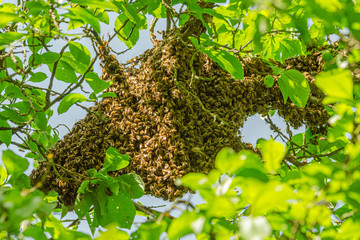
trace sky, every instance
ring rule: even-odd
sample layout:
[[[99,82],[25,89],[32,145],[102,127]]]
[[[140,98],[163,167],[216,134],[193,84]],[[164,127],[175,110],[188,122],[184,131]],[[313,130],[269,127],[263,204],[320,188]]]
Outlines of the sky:
[[[274,134],[265,123],[257,114],[248,118],[241,132],[243,141],[251,143],[255,146],[257,138],[263,138],[268,139]],[[61,115],[55,114],[58,104],[54,106],[54,115],[50,120],[49,124],[54,127],[60,124],[65,124],[70,130],[76,122],[84,118],[86,114],[86,111],[74,106],[69,109],[69,111]],[[117,57],[120,63],[124,63],[129,59],[141,54],[147,49],[152,48],[152,44],[150,40],[148,30],[144,30],[140,32],[139,41],[133,49]],[[172,203],[150,196],[144,196],[138,200],[143,204],[149,206],[156,206],[165,205],[162,207],[157,208],[156,210],[165,211],[171,207]],[[128,48],[116,38],[111,42],[111,46],[115,51],[120,52],[125,50]],[[195,204],[203,203],[203,201],[199,194],[186,194],[183,198],[188,199]],[[108,34],[114,32],[112,23],[109,25],[102,24],[101,29],[102,27],[101,35],[104,35],[106,40],[108,38]],[[281,129],[285,130],[286,128],[285,122],[281,117],[274,116],[273,120]],[[60,91],[67,86],[62,82],[56,80],[55,90]],[[60,41],[54,45],[52,51],[59,52],[64,43],[63,41]],[[81,223],[79,229],[79,230],[87,233],[91,233],[86,223]],[[164,29],[165,24],[165,20],[159,20],[156,26],[155,30]],[[60,127],[59,132],[61,138],[68,133],[68,129],[65,127]],[[25,154],[19,151],[15,146],[10,148],[16,153],[23,156]],[[98,63],[95,66],[95,71],[101,76],[101,69]],[[70,212],[65,218],[75,219],[76,215]],[[92,51],[89,41],[82,41],[83,44],[88,47],[89,50]],[[144,217],[137,217],[134,222],[140,222],[146,220]],[[110,14],[110,22],[114,22],[116,15],[114,14]],[[3,143],[0,147],[0,155],[2,155],[2,150],[6,149]],[[47,87],[48,83],[46,81],[39,84],[43,87]],[[186,240],[194,239],[194,236],[191,236],[182,238]],[[2,1],[2,3],[16,3],[16,1]],[[43,67],[42,71],[49,73],[47,67]],[[304,130],[304,128],[301,128],[293,133],[295,134]],[[28,169],[27,173],[30,173],[32,169],[32,164]],[[172,213],[176,216],[179,215],[180,211]],[[93,103],[82,104],[86,106],[91,106]],[[89,86],[84,86],[86,90],[90,91]],[[148,22],[150,22],[152,18],[148,18]],[[94,56],[93,52],[90,53]],[[71,31],[72,33],[77,31]],[[135,229],[134,227],[131,231]]]

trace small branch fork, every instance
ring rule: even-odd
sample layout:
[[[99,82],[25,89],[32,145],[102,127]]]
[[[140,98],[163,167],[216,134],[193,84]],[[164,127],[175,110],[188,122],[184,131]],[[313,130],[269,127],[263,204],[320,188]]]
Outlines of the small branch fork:
[[[293,135],[290,129],[289,123],[287,123],[287,130],[288,136],[284,134],[281,130],[271,119],[269,113],[265,118],[265,122],[270,125],[270,129],[274,131],[278,135],[274,138],[280,137],[283,142],[287,142],[290,146],[285,155],[284,162],[291,170],[291,166],[287,162],[292,164],[299,168],[306,165],[308,162],[305,160],[313,158],[316,161],[320,162],[323,157],[330,157],[338,153],[344,149],[343,147],[339,148],[336,150],[329,153],[319,154],[315,154],[307,150],[309,143],[306,143],[305,135],[304,133],[303,145],[299,145],[292,140]],[[302,156],[297,156],[300,152],[304,152]]]

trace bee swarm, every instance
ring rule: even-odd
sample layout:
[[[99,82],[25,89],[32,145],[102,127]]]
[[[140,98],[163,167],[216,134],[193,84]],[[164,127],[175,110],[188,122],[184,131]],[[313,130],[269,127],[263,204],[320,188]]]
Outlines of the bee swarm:
[[[39,167],[31,174],[32,186],[41,181],[41,189],[46,192],[53,190],[58,191],[61,201],[67,206],[73,206],[76,196],[77,190],[86,177],[86,171],[91,168],[98,170],[102,168],[107,148],[111,146],[130,156],[130,165],[124,169],[112,173],[114,176],[135,171],[145,181],[146,193],[165,199],[175,200],[189,190],[175,185],[174,180],[190,172],[207,173],[214,168],[214,160],[218,151],[225,147],[231,147],[236,151],[251,147],[242,143],[239,131],[248,116],[258,113],[265,114],[270,110],[278,110],[279,115],[296,128],[305,123],[314,132],[324,132],[329,116],[321,105],[310,101],[305,108],[296,107],[289,99],[285,105],[275,76],[275,84],[270,88],[266,87],[263,80],[266,75],[261,73],[273,74],[271,68],[258,58],[244,59],[245,78],[240,80],[235,79],[205,55],[201,53],[195,53],[195,49],[185,45],[175,37],[169,37],[156,45],[153,49],[147,51],[137,60],[141,62],[139,69],[120,65],[114,56],[109,54],[109,49],[105,47],[99,48],[102,57],[103,71],[102,79],[114,82],[105,92],[115,92],[117,98],[108,97],[101,100],[92,110],[104,115],[107,120],[102,120],[94,114],[89,114],[82,120],[76,123],[72,130],[49,151],[57,173],[53,170],[48,161],[39,162]],[[322,93],[314,86],[314,76],[322,71],[323,65],[321,54],[314,52],[310,55],[295,57],[287,60],[283,63],[273,62],[278,67],[297,70],[303,73],[311,87],[311,97],[323,98]],[[193,72],[189,63],[194,54]]]

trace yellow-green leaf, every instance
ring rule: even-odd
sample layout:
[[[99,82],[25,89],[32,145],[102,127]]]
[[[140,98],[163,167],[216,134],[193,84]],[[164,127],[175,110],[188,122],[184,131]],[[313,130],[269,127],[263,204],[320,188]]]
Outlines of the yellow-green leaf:
[[[271,139],[271,140],[266,141],[261,143],[261,151],[263,158],[265,161],[265,167],[269,172],[273,172],[277,170],[280,166],[285,153],[285,149],[284,145]]]
[[[87,100],[87,98],[81,94],[77,93],[71,93],[63,98],[59,105],[58,110],[58,114],[61,114],[67,111],[71,106],[77,102],[82,102]]]
[[[24,172],[28,168],[29,164],[29,163],[26,159],[19,156],[14,153],[10,150],[5,150],[7,151],[3,151],[2,156],[2,160],[8,173],[14,176],[17,176]]]
[[[316,78],[315,84],[328,96],[323,100],[327,103],[344,100],[353,100],[353,82],[350,70],[346,69],[332,69],[332,70],[325,72],[320,73]]]

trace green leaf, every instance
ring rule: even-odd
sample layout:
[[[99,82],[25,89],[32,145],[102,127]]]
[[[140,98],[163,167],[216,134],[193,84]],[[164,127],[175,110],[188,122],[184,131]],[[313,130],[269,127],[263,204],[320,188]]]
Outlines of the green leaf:
[[[107,210],[108,212],[106,216],[105,216],[109,222],[115,222],[119,224],[119,226],[125,228],[130,229],[134,220],[136,214],[136,210],[134,204],[131,199],[128,195],[121,192],[120,191],[118,195],[113,194],[113,195],[108,197]]]
[[[303,171],[305,175],[309,176],[318,181],[317,186],[319,186],[321,188],[325,186],[326,184],[327,179],[330,179],[332,176],[332,167],[328,166],[324,164],[314,163],[310,163],[312,164],[306,165],[303,169]]]
[[[208,55],[211,59],[217,63],[224,69],[232,75],[235,79],[239,79],[239,80],[243,79],[244,75],[244,71],[240,62],[236,57],[225,51],[220,50],[216,50],[207,48],[205,48],[201,49],[201,51]]]
[[[269,172],[273,172],[280,168],[281,162],[285,154],[285,149],[284,145],[271,139],[269,140],[261,143],[260,148],[261,146],[261,153],[265,162],[265,167]]]
[[[64,205],[63,205],[61,210],[61,214],[60,219],[63,219],[68,213],[68,208]]]
[[[130,238],[130,236],[125,232],[117,228],[117,224],[113,223],[109,225],[104,228],[109,229],[105,232],[100,230],[101,235],[100,236],[95,238],[95,240],[106,240],[117,239],[126,240]]]
[[[120,154],[118,150],[116,148],[110,147],[109,147],[106,152],[106,157],[103,168],[104,169],[107,171],[115,171],[124,168],[129,165],[129,156]]]
[[[31,225],[23,232],[24,236],[30,237],[34,239],[41,240],[47,240],[48,238],[46,236],[43,228],[39,226],[35,225]]]
[[[99,20],[93,13],[86,9],[79,6],[75,8],[66,9],[68,10],[74,15],[69,14],[65,14],[71,19],[76,19],[74,20],[80,19],[86,24],[90,24],[97,33],[100,33],[100,25]]]
[[[147,222],[143,223],[139,226],[138,230],[131,235],[132,239],[140,239],[138,240],[147,239],[160,239],[160,235],[166,230],[167,225],[165,221],[161,221],[161,222],[156,221],[154,222]]]
[[[78,189],[77,193],[85,193],[86,188],[90,182],[89,180],[86,180],[83,182],[82,183]]]
[[[19,156],[14,153],[10,150],[4,150],[2,154],[2,160],[6,168],[9,175],[11,174],[14,177],[16,177],[20,175],[28,168],[29,164],[29,163],[26,159]]]
[[[87,66],[90,64],[91,55],[89,51],[86,47],[79,43],[75,42],[69,42],[69,44],[70,52],[76,61],[81,63]]]
[[[141,20],[137,13],[135,8],[130,4],[125,4],[125,2],[123,1],[114,1],[113,3],[125,14],[128,19],[134,23],[138,25],[141,25]]]
[[[19,174],[14,176],[13,174],[11,178],[10,178],[8,183],[11,184],[12,187],[15,188],[21,189],[26,188],[26,189],[31,188],[29,176],[28,176],[24,173],[19,173]]]
[[[7,67],[8,67],[14,70],[14,72],[18,71],[20,67],[21,69],[23,66],[21,59],[17,56],[15,56],[16,62],[16,64],[11,57],[7,57],[6,60]]]
[[[2,107],[7,109],[5,110],[1,112],[0,111],[0,116],[5,117],[7,119],[11,119],[12,121],[21,122],[25,122],[29,120],[29,115],[28,117],[20,116],[19,116],[18,112],[12,109],[9,109],[4,106],[5,107]]]
[[[246,155],[238,154],[237,154],[230,148],[224,148],[216,155],[215,166],[216,168],[223,173],[227,173],[228,172],[233,173],[235,172],[243,166],[244,166],[246,158]]]
[[[18,86],[10,85],[5,88],[5,96],[8,98],[19,98],[25,100],[26,98],[24,94],[23,94],[21,90]]]
[[[213,201],[209,202],[207,217],[211,218],[212,217],[219,217],[219,218],[223,217],[230,218],[235,216],[236,215],[236,211],[233,210],[237,207],[236,206],[229,198],[230,197],[221,196],[217,196]]]
[[[40,82],[44,81],[47,77],[47,75],[45,73],[41,72],[33,73],[32,71],[30,74],[31,76],[29,80],[29,81],[34,82]]]
[[[255,165],[253,166],[249,165],[251,166],[246,166],[236,172],[236,176],[242,177],[245,179],[255,179],[259,180],[263,182],[267,182],[269,180],[263,169],[261,169]]]
[[[78,81],[78,80],[73,68],[66,62],[62,60],[60,60],[57,65],[55,72],[55,77],[59,80],[63,81],[67,83],[77,83]]]
[[[49,17],[49,16],[44,14],[44,12],[48,11],[50,8],[49,3],[48,3],[44,1],[27,1],[25,5],[27,10],[27,14],[30,15],[37,17],[38,16],[43,16],[45,21],[50,18]]]
[[[241,187],[243,191],[242,195],[247,201],[251,206],[251,210],[253,215],[261,215],[266,214],[273,211],[287,211],[289,204],[288,199],[296,199],[296,193],[295,195],[294,190],[285,183],[281,183],[276,181],[271,181],[266,183],[256,180],[246,179]]]
[[[141,197],[145,194],[144,189],[145,189],[145,185],[141,177],[138,175],[134,173],[127,173],[129,174],[124,174],[117,177],[120,187],[121,188],[129,193],[131,198],[136,199]]]
[[[11,143],[12,134],[12,130],[0,130],[0,140],[1,142],[6,144],[6,145],[8,148]],[[1,120],[0,121],[0,127],[5,127],[10,128],[10,126],[7,121]]]
[[[110,20],[109,17],[109,15],[107,11],[103,11],[99,13],[95,16],[100,20],[100,21],[108,25]],[[103,2],[102,0],[101,2]]]
[[[269,88],[273,86],[274,82],[274,80],[272,76],[271,75],[267,75],[264,79],[264,82],[266,86],[267,87]]]
[[[50,64],[54,63],[59,60],[60,55],[59,53],[53,52],[48,51],[48,52],[43,53],[41,56],[41,63],[48,64]]]
[[[80,202],[79,203],[77,198],[74,208],[75,212],[79,218],[83,218],[93,204],[93,200],[94,202],[95,200],[92,194],[87,191],[83,194]]]
[[[203,187],[207,183],[208,179],[207,175],[200,173],[189,173],[182,177],[181,180],[182,185],[186,186],[195,191],[196,190]]]
[[[110,2],[102,0],[74,0],[71,2],[77,3],[81,5],[87,6],[91,8],[96,8],[105,9],[107,8],[117,12],[118,8]]]
[[[8,23],[13,22],[19,22],[23,20],[23,18],[19,17],[18,14],[6,12],[0,12],[0,28],[1,28],[5,27]]]
[[[197,38],[193,37],[189,37],[189,39],[193,44],[197,49],[199,47],[199,43]]]
[[[180,15],[179,20],[179,25],[182,26],[189,20],[190,16],[188,14],[184,13]]]
[[[315,84],[328,96],[324,99],[324,103],[327,104],[331,102],[337,102],[343,100],[353,100],[353,83],[352,76],[350,70],[346,69],[333,69],[326,72],[321,72],[316,78]]]
[[[117,98],[117,95],[113,92],[105,92],[107,93],[103,93],[97,97],[100,97],[98,98],[105,97],[110,97]]]
[[[127,23],[123,28],[123,25],[127,19],[128,19],[126,15],[122,14],[121,14],[116,18],[115,23],[115,29],[119,29],[120,30],[119,33],[121,33],[117,35],[120,41],[123,42],[123,40],[128,48],[129,46],[130,50],[137,42],[139,38],[139,29],[135,23],[131,22]]]
[[[81,94],[77,93],[70,93],[70,94],[64,97],[60,103],[58,109],[57,108],[58,114],[61,114],[65,112],[74,104],[78,102],[82,102],[87,100],[87,98]]]
[[[45,112],[36,112],[36,115],[34,119],[35,124],[40,128],[38,129],[45,131],[47,127],[48,120],[47,120]]]
[[[99,78],[97,73],[93,72],[89,72],[85,75],[85,79],[86,81],[90,86],[93,90],[95,94],[97,94],[105,89],[111,85],[111,82],[109,81],[105,81]]]
[[[5,32],[0,34],[0,46],[6,46],[13,42],[14,41],[19,39],[26,35],[25,34],[16,32]],[[0,49],[3,49],[5,47],[0,47]]]
[[[274,74],[277,75],[278,75],[284,71],[286,70],[280,68],[277,66],[272,65],[271,63],[267,62],[270,66],[272,69]]]
[[[310,92],[310,88],[309,84],[305,78],[299,71],[292,69],[280,73],[281,77],[278,80],[279,86],[284,98],[285,104],[286,102],[288,97],[290,98],[295,105],[301,107],[305,107],[306,104],[309,97]]]
[[[70,52],[64,52],[62,56],[61,60],[67,63],[78,73],[82,75],[84,75],[86,71],[87,72],[89,65],[86,65],[81,62],[77,61],[74,57]]]
[[[48,37],[49,38],[44,38],[40,40],[36,37],[30,37],[28,38],[27,39],[27,43],[29,47],[29,48],[33,53],[37,53],[39,50],[43,48],[43,46],[52,40],[52,38]]]
[[[360,179],[358,179],[352,183],[349,188],[347,192],[346,193],[347,197],[347,201],[355,207],[358,208],[360,207]]]
[[[178,218],[174,218],[176,219],[172,220],[168,230],[168,237],[170,240],[174,240],[181,239],[179,238],[188,234],[193,233],[192,224],[192,223],[202,216],[194,212],[183,212],[183,214]]]
[[[226,0],[204,0],[204,2],[218,3],[226,3]]]
[[[0,167],[0,185],[4,184],[6,179],[8,176],[6,169],[1,164]]]
[[[33,68],[34,70],[42,64],[42,56],[36,53],[35,53],[31,55],[30,54],[29,60],[29,64],[35,68]]]

